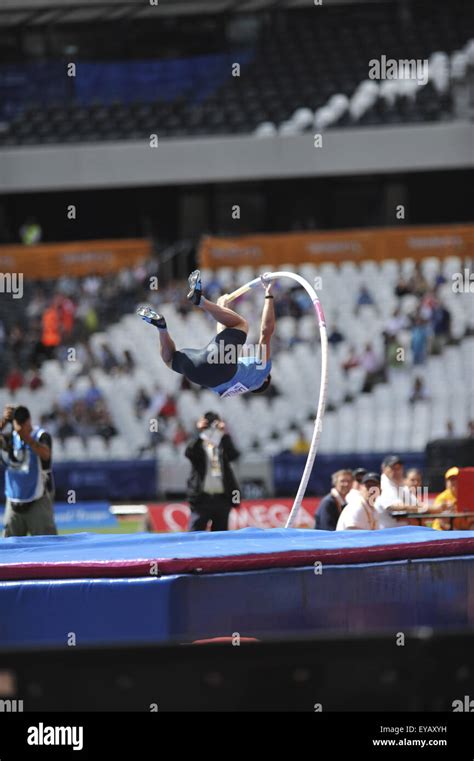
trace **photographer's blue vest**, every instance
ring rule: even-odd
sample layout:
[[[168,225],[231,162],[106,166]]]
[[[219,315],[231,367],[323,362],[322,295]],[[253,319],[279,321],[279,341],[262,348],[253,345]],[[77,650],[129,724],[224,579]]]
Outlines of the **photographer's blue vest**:
[[[2,454],[2,458],[6,466],[5,481],[5,495],[14,502],[29,502],[41,498],[44,494],[47,471],[42,468],[40,457],[33,452],[29,445],[25,444],[16,431],[12,431],[12,437],[13,459]],[[36,442],[45,431],[37,426],[32,432],[32,437]]]

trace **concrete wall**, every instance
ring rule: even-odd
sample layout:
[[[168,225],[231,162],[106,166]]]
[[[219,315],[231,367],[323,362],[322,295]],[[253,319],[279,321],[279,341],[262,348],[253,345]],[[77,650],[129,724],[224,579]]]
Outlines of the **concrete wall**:
[[[330,130],[322,135],[322,147],[314,147],[314,134],[257,139],[251,136],[159,140],[159,147],[151,148],[148,141],[92,144],[5,148],[0,150],[0,192],[99,188],[267,179],[332,175],[385,173],[466,168],[474,166],[474,125],[466,121],[439,124]]]

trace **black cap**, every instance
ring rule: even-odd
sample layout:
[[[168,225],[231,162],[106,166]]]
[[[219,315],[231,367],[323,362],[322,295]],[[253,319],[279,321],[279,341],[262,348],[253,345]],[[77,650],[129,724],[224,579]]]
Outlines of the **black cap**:
[[[210,425],[217,420],[221,420],[220,419],[219,415],[211,411],[209,411],[204,414],[204,417]]]
[[[387,455],[384,459],[382,463],[383,468],[387,467],[391,467],[396,464],[403,464],[403,460],[397,455]]]
[[[377,473],[373,472],[369,472],[364,476],[361,483],[364,484],[373,483],[379,485],[380,485],[380,477]]]
[[[358,468],[353,471],[352,475],[354,480],[355,480],[359,483],[363,483],[362,482],[363,477],[367,474],[367,470],[363,468]]]

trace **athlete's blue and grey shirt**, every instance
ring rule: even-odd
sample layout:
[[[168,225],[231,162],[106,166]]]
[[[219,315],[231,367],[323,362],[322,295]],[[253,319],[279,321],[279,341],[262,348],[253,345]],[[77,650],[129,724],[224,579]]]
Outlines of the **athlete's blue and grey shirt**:
[[[271,371],[272,363],[270,359],[265,363],[253,356],[241,356],[237,362],[237,370],[234,376],[228,381],[209,389],[222,397],[228,397],[243,394],[247,392],[256,390],[262,386]]]

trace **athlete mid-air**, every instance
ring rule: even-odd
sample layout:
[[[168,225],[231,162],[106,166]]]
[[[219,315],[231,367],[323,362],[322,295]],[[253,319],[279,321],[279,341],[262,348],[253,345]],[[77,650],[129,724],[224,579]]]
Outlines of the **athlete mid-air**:
[[[159,331],[161,357],[167,366],[186,377],[189,381],[209,389],[222,397],[228,397],[249,392],[260,393],[267,389],[271,381],[270,341],[275,328],[275,316],[272,291],[272,281],[266,283],[264,277],[261,282],[265,292],[265,298],[261,321],[259,343],[252,353],[243,349],[248,334],[248,324],[246,320],[227,306],[228,294],[222,295],[215,304],[203,296],[200,270],[195,270],[188,278],[190,290],[187,297],[192,303],[205,311],[217,320],[217,334],[208,345],[200,349],[186,348],[178,351],[167,329],[165,318],[147,306],[140,307],[136,312],[143,320],[155,326]]]

